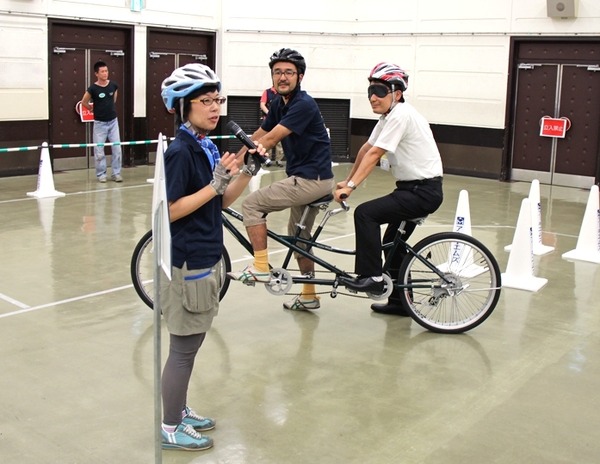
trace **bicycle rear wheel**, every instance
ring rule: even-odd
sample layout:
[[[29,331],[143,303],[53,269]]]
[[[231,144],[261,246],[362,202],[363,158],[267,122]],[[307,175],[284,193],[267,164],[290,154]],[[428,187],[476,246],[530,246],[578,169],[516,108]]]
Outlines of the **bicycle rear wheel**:
[[[153,309],[154,287],[154,274],[155,262],[153,253],[152,238],[152,231],[150,230],[141,238],[134,249],[131,260],[130,269],[133,286],[138,295],[147,306]],[[231,271],[231,261],[227,249],[223,246],[223,254],[217,266],[217,270],[221,284],[219,292],[219,300],[222,300],[228,290],[230,282],[226,273]]]
[[[413,248],[417,256],[410,254],[405,257],[399,270],[398,283],[411,286],[402,290],[400,294],[402,305],[416,322],[429,330],[439,333],[461,333],[477,327],[490,316],[497,304],[501,291],[501,274],[497,261],[489,250],[479,241],[468,235],[452,232],[442,232],[427,237],[416,244]],[[431,268],[434,267],[442,273],[443,279]]]

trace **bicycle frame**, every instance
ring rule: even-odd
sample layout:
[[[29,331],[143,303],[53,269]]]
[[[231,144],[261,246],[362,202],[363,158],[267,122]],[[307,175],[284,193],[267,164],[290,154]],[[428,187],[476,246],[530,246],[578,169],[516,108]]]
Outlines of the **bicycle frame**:
[[[282,235],[267,229],[267,236],[288,249],[281,267],[286,270],[295,252],[312,261],[335,275],[335,279],[321,279],[310,276],[292,276],[292,283],[301,283],[309,278],[316,285],[330,285],[337,288],[339,276],[352,277],[349,273],[340,269],[336,266],[310,253],[311,248],[315,248],[334,253],[348,255],[355,255],[357,251],[333,247],[317,241],[319,237],[329,219],[344,209],[340,208],[328,211],[310,239],[305,239],[299,236],[303,226],[303,216],[294,236]],[[397,248],[401,246],[406,249],[406,253],[415,256],[444,282],[450,283],[438,268],[419,255],[403,239],[404,227],[404,221],[400,226],[393,242],[381,245],[386,257],[383,267],[383,272],[388,272],[390,268],[390,260]],[[243,222],[243,215],[231,208],[225,208],[222,213],[223,226],[249,253],[253,254],[252,244],[235,226],[227,216],[231,216],[239,221]],[[403,290],[408,289],[427,288],[429,285],[419,285],[419,281],[413,281],[409,284],[399,284],[395,276],[391,276],[397,289]],[[299,247],[298,243],[306,245],[306,249]]]
[[[451,283],[443,272],[441,271],[434,265],[417,253],[414,250],[402,237],[404,233],[404,228],[406,221],[402,221],[399,227],[393,242],[382,244],[382,250],[386,258],[383,267],[383,272],[389,272],[391,265],[390,261],[396,250],[400,246],[404,247],[406,251],[405,256],[411,255],[415,257],[441,279],[444,283],[449,284]],[[410,284],[402,284],[395,280],[394,276],[391,276],[394,283],[394,287],[401,290],[411,289],[428,288],[430,287],[430,279],[420,279],[412,280]],[[420,281],[427,282],[427,284],[419,285]]]
[[[305,239],[299,236],[303,226],[298,225],[294,236],[278,234],[267,228],[267,236],[288,249],[281,267],[286,270],[295,252],[336,275],[336,279],[321,279],[310,276],[292,276],[293,283],[300,283],[310,278],[310,281],[316,285],[330,285],[337,287],[338,283],[337,278],[341,276],[348,277],[353,277],[348,273],[340,269],[336,266],[310,253],[311,248],[315,248],[334,253],[349,255],[355,255],[355,250],[349,250],[330,246],[317,241],[327,221],[334,215],[342,211],[342,208],[334,210],[329,210],[319,225],[310,239]],[[252,246],[248,239],[239,231],[227,216],[227,215],[243,222],[243,215],[240,213],[230,208],[225,208],[222,213],[223,225],[250,254],[253,254]],[[298,243],[306,245],[306,249],[299,247]]]

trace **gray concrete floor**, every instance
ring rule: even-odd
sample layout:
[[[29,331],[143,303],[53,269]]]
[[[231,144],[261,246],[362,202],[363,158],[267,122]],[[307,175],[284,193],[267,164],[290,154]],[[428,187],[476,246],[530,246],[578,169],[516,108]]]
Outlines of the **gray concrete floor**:
[[[260,287],[252,288],[233,282],[197,360],[190,388],[190,404],[203,414],[217,418],[214,449],[198,453],[166,451],[161,456],[164,463],[425,463],[597,463],[600,459],[600,406],[599,265],[562,260],[561,255],[575,247],[589,191],[542,185],[541,189],[544,242],[557,247],[553,253],[535,258],[536,275],[550,280],[538,293],[505,288],[495,313],[479,327],[463,335],[439,335],[426,331],[409,319],[371,314],[369,300],[322,295],[322,307],[316,314],[282,311],[283,297],[273,296]],[[55,188],[67,194],[63,198],[36,200],[25,195],[36,188],[36,176],[0,179],[1,248],[0,289],[0,460],[4,463],[148,463],[155,461],[153,422],[153,312],[143,305],[130,285],[129,260],[135,243],[150,226],[152,166],[124,169],[124,184],[98,184],[91,170],[54,173]],[[508,183],[447,175],[444,183],[445,203],[417,230],[412,241],[431,233],[452,229],[460,189],[469,191],[473,235],[491,248],[504,272],[509,254],[502,249],[512,241],[521,201],[529,194],[529,183]],[[392,176],[378,170],[352,196],[351,205],[392,190]],[[354,248],[352,212],[333,218],[326,236],[337,246]],[[249,258],[228,235],[227,242],[235,267],[244,266]],[[284,231],[285,214],[274,214],[269,221],[274,229]],[[284,175],[274,168],[259,180],[263,185]],[[336,179],[343,179],[350,166],[335,166]],[[352,259],[342,258],[337,262],[351,270]],[[282,254],[273,253],[273,266]]]

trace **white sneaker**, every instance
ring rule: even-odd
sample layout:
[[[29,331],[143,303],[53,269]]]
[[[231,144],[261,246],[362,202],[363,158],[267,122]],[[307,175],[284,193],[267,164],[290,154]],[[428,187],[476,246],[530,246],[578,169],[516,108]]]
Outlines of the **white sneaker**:
[[[230,279],[235,280],[241,281],[243,283],[253,282],[264,283],[270,283],[270,272],[259,271],[251,265],[249,265],[241,271],[235,272],[228,272],[227,275]]]
[[[283,303],[283,306],[285,309],[299,311],[310,311],[315,310],[320,308],[320,304],[319,297],[315,295],[315,298],[306,300],[307,299],[302,299],[300,295],[298,295],[291,301]]]
[[[104,175],[99,177],[98,176],[98,181],[101,183],[106,183],[107,179],[108,178]]]

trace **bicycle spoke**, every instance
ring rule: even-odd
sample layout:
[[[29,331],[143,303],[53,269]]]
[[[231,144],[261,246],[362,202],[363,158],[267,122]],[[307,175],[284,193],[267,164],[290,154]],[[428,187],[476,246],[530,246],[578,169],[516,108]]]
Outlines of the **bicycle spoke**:
[[[416,287],[407,289],[403,293],[405,305],[418,323],[431,330],[439,332],[456,333],[468,330],[478,325],[485,320],[494,309],[500,293],[500,275],[496,261],[484,246],[471,237],[453,233],[441,233],[427,238],[418,243],[414,249],[420,257],[425,258],[426,263],[414,256],[409,256],[399,272],[399,279],[404,282],[410,282]]]

